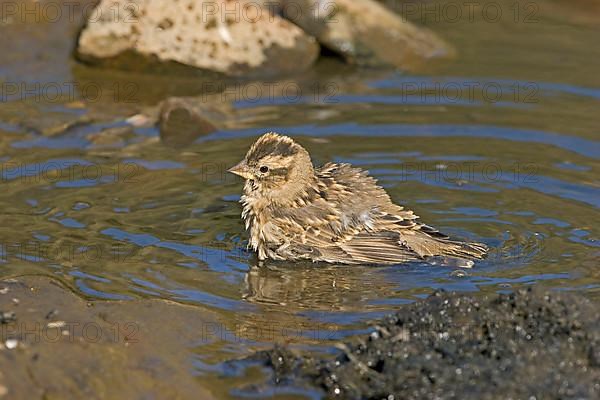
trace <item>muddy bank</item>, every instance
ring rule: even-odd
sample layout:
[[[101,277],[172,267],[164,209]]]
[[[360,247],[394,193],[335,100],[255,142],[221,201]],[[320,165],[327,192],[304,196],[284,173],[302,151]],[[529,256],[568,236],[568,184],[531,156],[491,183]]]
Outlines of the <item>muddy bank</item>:
[[[521,290],[513,294],[481,299],[469,296],[437,292],[425,300],[401,309],[394,315],[376,323],[372,334],[338,346],[341,352],[335,359],[302,358],[285,347],[254,354],[252,361],[258,360],[273,370],[274,381],[278,384],[315,388],[325,391],[327,398],[372,399],[472,398],[483,399],[590,399],[600,396],[600,319],[592,304],[582,297],[563,293]]]
[[[213,398],[189,372],[189,348],[199,339],[204,325],[215,320],[213,315],[200,309],[160,300],[145,300],[121,302],[87,302],[47,277],[19,277],[21,278],[0,281],[0,398],[12,399],[121,398],[133,399],[160,398]]]

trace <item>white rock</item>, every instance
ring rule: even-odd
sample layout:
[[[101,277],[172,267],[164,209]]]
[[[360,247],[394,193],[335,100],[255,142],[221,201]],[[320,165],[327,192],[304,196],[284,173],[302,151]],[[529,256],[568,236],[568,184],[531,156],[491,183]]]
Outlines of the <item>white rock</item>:
[[[171,67],[177,64],[232,75],[266,75],[301,71],[313,64],[319,52],[319,47],[315,39],[305,34],[300,28],[278,16],[272,15],[257,2],[249,0],[102,0],[90,17],[78,40],[77,56],[83,61],[133,69],[146,62]]]
[[[18,345],[18,341],[15,339],[7,339],[5,342],[5,347],[8,349],[15,349]]]

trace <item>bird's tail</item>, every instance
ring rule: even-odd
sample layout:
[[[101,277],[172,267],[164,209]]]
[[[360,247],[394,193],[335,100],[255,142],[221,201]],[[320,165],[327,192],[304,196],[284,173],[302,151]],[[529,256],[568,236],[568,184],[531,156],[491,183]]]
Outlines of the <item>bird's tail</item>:
[[[467,243],[452,241],[448,240],[443,242],[440,247],[441,251],[441,255],[448,256],[471,259],[483,259],[486,255],[488,251],[488,247],[484,244],[475,242]]]
[[[421,257],[441,256],[445,256],[469,259],[483,259],[486,255],[488,251],[488,247],[484,244],[475,242],[469,243],[456,241],[443,237],[433,237],[424,232],[420,232],[421,234],[414,235],[413,240],[407,240],[407,245]]]

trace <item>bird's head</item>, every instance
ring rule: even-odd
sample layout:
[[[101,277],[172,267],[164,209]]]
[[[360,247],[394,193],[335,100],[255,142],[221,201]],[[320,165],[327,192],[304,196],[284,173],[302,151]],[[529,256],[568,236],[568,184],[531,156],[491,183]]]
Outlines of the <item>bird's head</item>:
[[[296,196],[304,189],[313,182],[315,178],[313,166],[308,152],[301,146],[289,137],[270,132],[261,136],[251,147],[243,160],[228,171],[246,179],[248,189],[259,193],[264,196],[282,200]]]

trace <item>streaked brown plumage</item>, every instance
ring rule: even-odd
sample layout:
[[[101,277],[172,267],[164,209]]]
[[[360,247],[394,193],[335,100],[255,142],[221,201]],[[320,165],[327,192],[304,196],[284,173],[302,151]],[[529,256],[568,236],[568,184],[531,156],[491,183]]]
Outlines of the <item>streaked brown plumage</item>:
[[[320,168],[314,168],[308,152],[289,137],[270,132],[260,137],[252,146],[243,160],[229,171],[246,179],[241,202],[243,206],[242,217],[250,234],[249,246],[257,252],[259,259],[290,260],[307,260],[349,264],[393,264],[435,256],[445,256],[469,259],[483,258],[487,250],[485,245],[477,243],[464,243],[452,240],[432,227],[418,222],[418,217],[413,212],[393,203],[387,194],[367,172],[346,164],[329,163]]]

